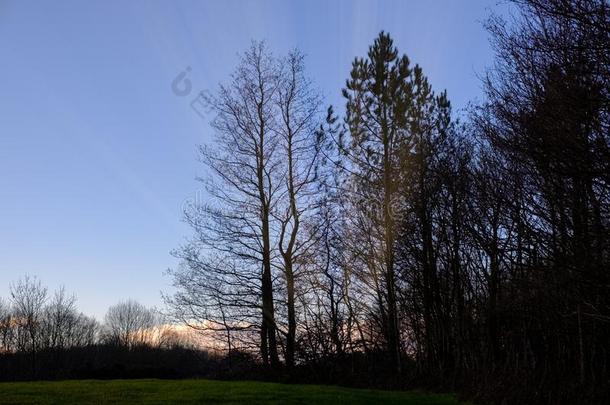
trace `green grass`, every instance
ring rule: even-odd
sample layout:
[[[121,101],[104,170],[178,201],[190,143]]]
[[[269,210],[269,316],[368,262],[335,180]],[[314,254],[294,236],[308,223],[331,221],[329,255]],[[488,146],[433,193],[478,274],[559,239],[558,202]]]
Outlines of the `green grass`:
[[[0,403],[5,404],[159,404],[175,403],[181,405],[199,403],[222,404],[313,404],[317,405],[330,404],[365,404],[444,405],[459,404],[451,395],[414,392],[384,391],[353,389],[331,386],[309,385],[295,385],[254,382],[230,382],[206,380],[161,380],[145,379],[143,380],[115,380],[103,381],[99,380],[38,382],[0,383]]]

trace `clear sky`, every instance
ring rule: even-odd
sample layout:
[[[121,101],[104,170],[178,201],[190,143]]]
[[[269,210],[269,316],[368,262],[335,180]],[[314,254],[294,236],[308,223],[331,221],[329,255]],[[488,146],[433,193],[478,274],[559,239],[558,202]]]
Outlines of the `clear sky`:
[[[167,289],[171,281],[163,272],[177,263],[170,253],[190,232],[180,219],[183,201],[196,195],[198,184],[193,178],[206,174],[196,159],[196,146],[210,138],[209,117],[199,117],[188,104],[193,97],[179,97],[172,92],[171,83],[188,65],[193,90],[213,89],[228,77],[236,64],[237,56],[253,39],[266,40],[274,53],[281,54],[296,46],[305,53],[308,73],[326,97],[327,103],[342,104],[340,93],[354,56],[363,56],[380,29],[390,32],[400,50],[422,66],[436,90],[447,89],[454,106],[459,108],[482,95],[478,77],[493,60],[482,22],[496,6],[496,0],[326,1],[100,1],[0,1],[0,265],[0,296],[8,298],[8,284],[25,274],[36,275],[52,289],[62,284],[77,294],[79,309],[101,319],[108,306],[129,297],[151,306],[162,306],[160,291]]]

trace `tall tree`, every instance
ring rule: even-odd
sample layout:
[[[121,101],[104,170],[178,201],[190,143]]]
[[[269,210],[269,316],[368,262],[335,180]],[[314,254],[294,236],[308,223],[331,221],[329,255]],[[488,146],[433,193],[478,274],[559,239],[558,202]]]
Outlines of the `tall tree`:
[[[258,326],[260,333],[259,348],[264,363],[277,367],[279,363],[273,284],[273,249],[277,239],[272,216],[281,186],[276,172],[281,163],[277,158],[278,136],[276,129],[276,102],[280,74],[277,61],[262,43],[253,42],[251,46],[243,55],[229,85],[221,85],[217,94],[207,99],[211,112],[215,114],[212,125],[215,131],[214,144],[200,147],[201,159],[211,173],[202,180],[206,191],[205,197],[213,204],[196,201],[187,208],[185,215],[187,221],[195,230],[195,238],[176,252],[177,256],[183,259],[183,267],[175,273],[178,290],[173,307],[204,310],[186,316],[204,316],[200,323],[226,324],[227,312],[214,310],[209,305],[216,305],[219,298],[224,302],[223,309],[232,309],[230,323],[235,330],[246,331]],[[188,286],[188,279],[200,280],[200,288],[196,285]],[[253,312],[258,307],[260,318]]]
[[[297,323],[295,283],[298,275],[298,267],[304,265],[307,260],[306,256],[312,254],[312,248],[318,236],[318,225],[313,222],[316,203],[317,168],[319,153],[318,138],[316,134],[319,122],[320,97],[313,89],[309,81],[304,74],[303,56],[297,51],[292,51],[281,63],[281,71],[277,93],[277,106],[279,111],[276,130],[280,137],[281,150],[276,151],[281,155],[284,165],[282,169],[284,181],[284,189],[277,205],[276,216],[280,224],[278,247],[283,261],[282,269],[285,277],[287,298],[287,324],[285,361],[289,368],[295,365],[295,344]]]
[[[408,128],[408,118],[413,99],[413,90],[410,78],[412,73],[407,56],[399,56],[390,36],[381,32],[369,50],[367,58],[356,58],[352,66],[351,76],[343,92],[344,96],[347,100],[346,111],[346,120],[351,138],[347,154],[352,161],[354,170],[355,189],[368,204],[372,203],[381,213],[373,225],[379,229],[379,240],[377,252],[367,252],[373,258],[379,258],[380,262],[374,265],[381,268],[384,290],[379,302],[379,308],[383,323],[383,330],[387,343],[387,347],[394,369],[400,372],[400,337],[396,298],[396,283],[394,250],[396,227],[392,209],[398,198],[398,184],[400,165],[400,156],[409,146],[411,138]]]

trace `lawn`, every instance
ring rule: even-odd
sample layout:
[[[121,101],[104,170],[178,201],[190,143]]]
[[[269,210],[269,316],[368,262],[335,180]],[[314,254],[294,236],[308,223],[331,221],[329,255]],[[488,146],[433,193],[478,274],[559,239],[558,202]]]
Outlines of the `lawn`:
[[[415,405],[445,405],[458,404],[457,400],[450,395],[413,392],[384,391],[353,389],[331,386],[307,385],[295,385],[254,382],[230,382],[206,380],[98,380],[43,382],[0,383],[0,403],[5,404],[154,404],[179,403],[180,405],[199,403],[236,404],[305,404],[312,403],[317,405],[328,404],[369,404],[373,403]]]

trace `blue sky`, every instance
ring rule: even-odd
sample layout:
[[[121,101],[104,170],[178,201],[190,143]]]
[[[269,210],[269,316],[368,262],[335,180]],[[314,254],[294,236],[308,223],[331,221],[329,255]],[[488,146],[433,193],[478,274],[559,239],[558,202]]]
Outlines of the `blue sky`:
[[[389,31],[399,49],[422,67],[436,90],[447,89],[454,106],[459,108],[482,95],[478,75],[492,63],[492,53],[482,23],[491,10],[498,11],[496,0],[356,1],[142,1],[0,1],[0,251],[0,297],[8,298],[8,284],[25,274],[36,275],[52,289],[62,284],[77,294],[80,309],[101,319],[108,306],[129,297],[151,306],[162,306],[160,291],[167,289],[171,281],[163,272],[177,263],[169,254],[190,232],[181,221],[182,201],[195,195],[199,185],[193,178],[206,174],[196,159],[196,146],[210,139],[209,117],[200,117],[189,106],[190,97],[178,97],[170,90],[173,79],[188,66],[194,90],[212,89],[229,77],[240,53],[254,39],[265,39],[274,53],[281,54],[296,46],[306,54],[307,72],[326,97],[326,103],[342,104],[340,93],[354,56],[363,56],[379,30]]]

